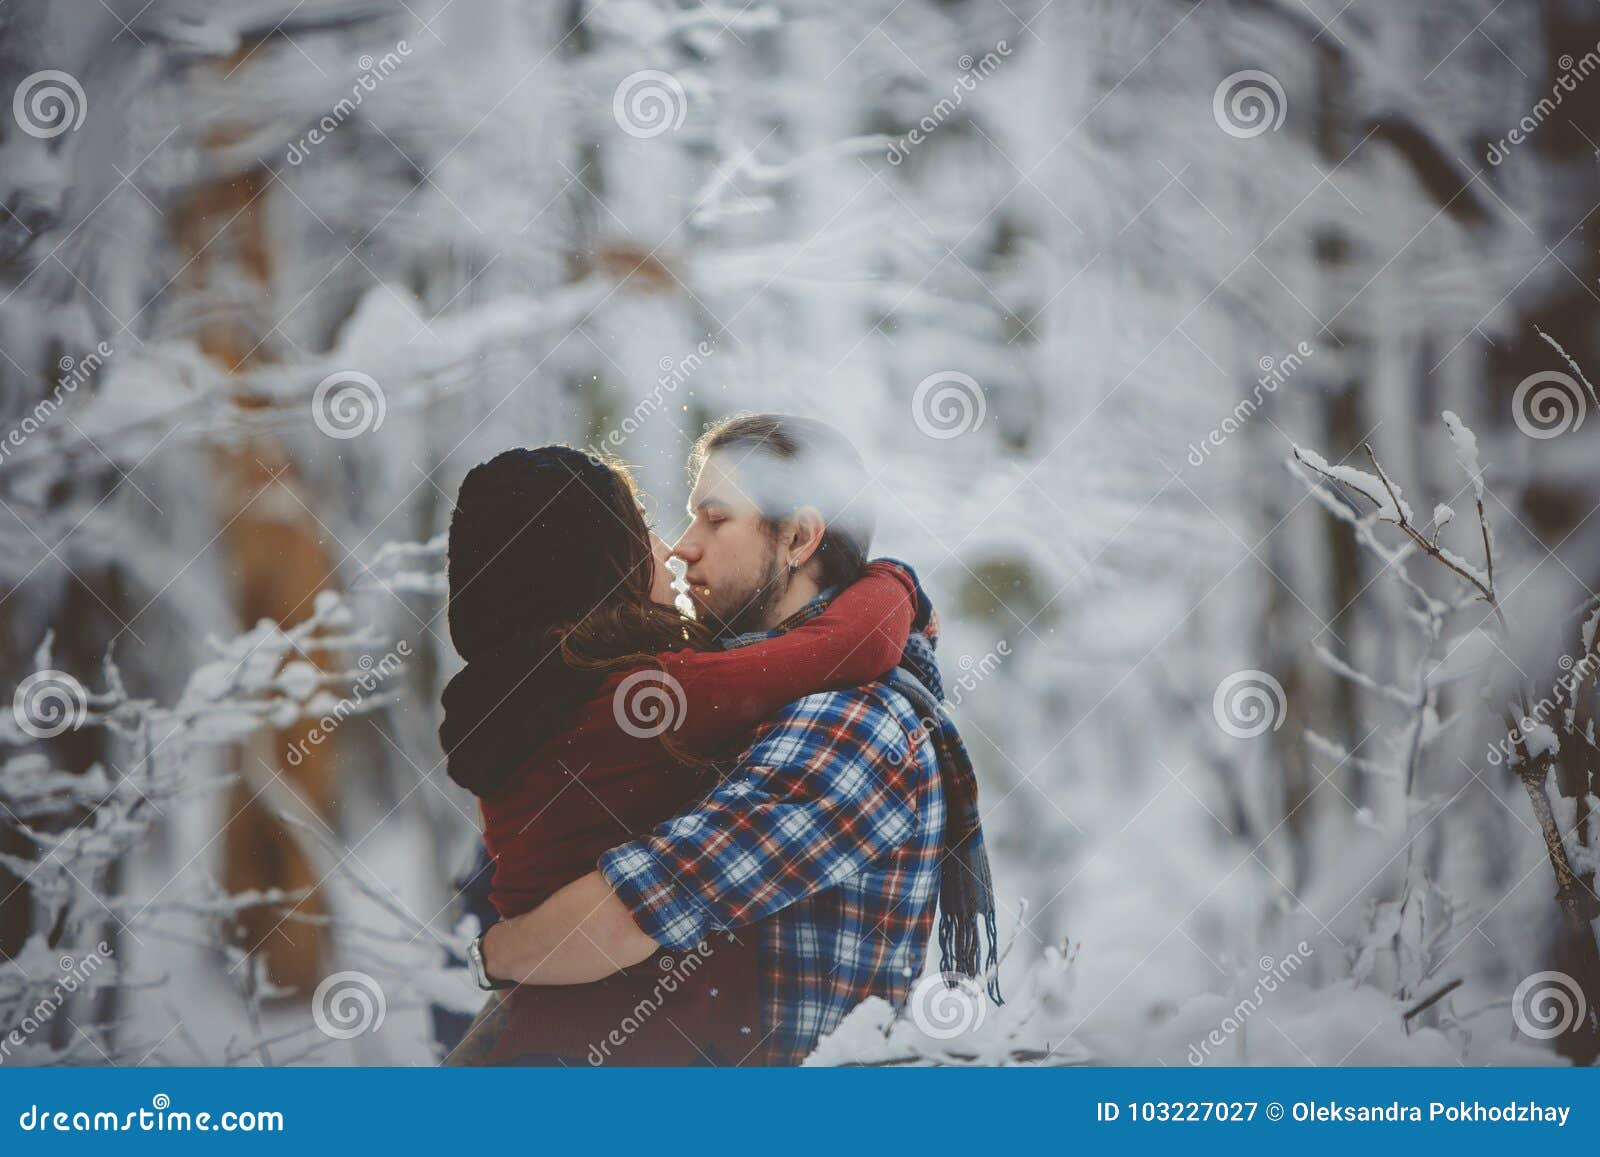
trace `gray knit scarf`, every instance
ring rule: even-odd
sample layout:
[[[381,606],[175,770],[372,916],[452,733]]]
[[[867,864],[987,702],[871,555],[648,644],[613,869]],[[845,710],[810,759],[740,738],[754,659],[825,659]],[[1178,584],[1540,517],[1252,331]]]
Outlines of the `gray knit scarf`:
[[[943,704],[944,688],[934,652],[937,635],[931,608],[919,585],[919,603],[916,620],[900,664],[884,680],[911,701],[937,757],[947,814],[939,891],[941,968],[948,980],[953,972],[978,978],[980,939],[987,944],[982,970],[989,995],[997,1004],[1002,1003],[998,975],[996,910],[991,872],[982,829],[975,772],[965,744]]]

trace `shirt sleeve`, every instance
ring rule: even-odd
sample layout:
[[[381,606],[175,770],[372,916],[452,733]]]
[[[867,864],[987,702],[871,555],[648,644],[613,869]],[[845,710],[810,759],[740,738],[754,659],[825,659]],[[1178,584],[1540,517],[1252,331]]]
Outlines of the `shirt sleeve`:
[[[897,664],[906,645],[919,592],[914,574],[900,564],[877,560],[867,566],[864,576],[841,592],[821,614],[770,639],[723,651],[679,651],[660,656],[663,669],[682,691],[682,708],[674,723],[673,739],[693,750],[741,738],[789,704],[815,692],[848,689],[878,678]]]
[[[729,776],[699,804],[657,827],[651,834],[603,853],[597,865],[644,932],[665,947],[687,950],[711,932],[747,925],[852,877],[881,855],[905,843],[917,830],[914,743],[898,719],[870,691],[856,689],[809,696],[790,705],[761,733]]]

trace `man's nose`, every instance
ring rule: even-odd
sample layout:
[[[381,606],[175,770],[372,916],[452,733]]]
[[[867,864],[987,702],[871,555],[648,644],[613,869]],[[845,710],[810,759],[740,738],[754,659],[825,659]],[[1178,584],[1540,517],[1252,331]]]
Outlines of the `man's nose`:
[[[690,535],[687,531],[670,550],[670,557],[679,559],[690,565],[699,561],[702,555],[701,548],[690,540]]]

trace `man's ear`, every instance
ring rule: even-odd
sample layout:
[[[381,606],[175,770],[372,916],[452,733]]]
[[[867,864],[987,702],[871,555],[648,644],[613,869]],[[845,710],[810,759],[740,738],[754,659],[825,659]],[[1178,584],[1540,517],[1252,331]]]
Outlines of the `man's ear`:
[[[815,557],[826,530],[826,524],[819,510],[812,506],[802,506],[794,514],[791,523],[789,554],[791,561],[797,567],[805,564]]]

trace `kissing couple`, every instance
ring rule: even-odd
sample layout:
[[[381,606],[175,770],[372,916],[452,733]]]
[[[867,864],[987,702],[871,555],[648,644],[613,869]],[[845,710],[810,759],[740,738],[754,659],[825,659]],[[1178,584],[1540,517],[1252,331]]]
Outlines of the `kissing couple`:
[[[497,917],[465,952],[477,984],[494,993],[445,1062],[452,1065],[796,1065],[860,1002],[875,995],[903,1009],[923,970],[936,923],[943,984],[981,975],[998,1002],[995,908],[972,763],[946,710],[936,657],[937,619],[912,570],[893,560],[868,561],[874,525],[870,477],[859,453],[837,429],[810,418],[758,413],[712,425],[692,447],[689,527],[671,548],[651,530],[625,467],[564,446],[509,450],[471,470],[461,484],[448,537],[449,631],[465,665],[444,689],[441,734],[449,775],[481,802],[488,899]],[[680,608],[671,559],[681,560],[692,617]]]

